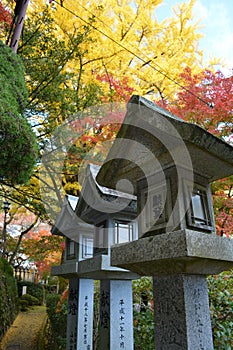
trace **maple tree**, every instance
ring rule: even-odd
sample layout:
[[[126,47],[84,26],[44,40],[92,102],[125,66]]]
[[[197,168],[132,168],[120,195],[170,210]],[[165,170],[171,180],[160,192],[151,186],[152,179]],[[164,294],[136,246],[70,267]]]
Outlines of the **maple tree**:
[[[99,108],[99,113],[92,115],[93,111],[92,108],[88,110],[88,115],[80,120],[75,119],[71,121],[71,126],[75,133],[79,136],[73,140],[72,146],[68,150],[64,163],[62,178],[63,184],[63,188],[66,192],[66,193],[78,196],[80,193],[81,188],[78,173],[84,161],[89,161],[93,163],[100,164],[104,161],[109,150],[107,146],[106,148],[104,143],[114,140],[117,133],[124,118],[125,111],[119,103],[128,101],[134,89],[128,85],[127,77],[121,81],[115,79],[110,75],[106,74],[102,76],[98,75],[97,77],[103,84],[107,84],[109,88],[109,93],[100,97],[102,103],[107,103]]]
[[[215,71],[205,70],[195,75],[190,68],[186,68],[181,75],[185,82],[185,89],[181,90],[177,93],[177,98],[168,103],[164,102],[166,107],[173,113],[184,119],[197,124],[217,136],[232,143],[233,115],[233,76],[226,77],[221,71]]]
[[[159,102],[161,106],[166,108],[176,115],[190,122],[195,123],[202,127],[211,133],[221,138],[228,143],[233,144],[233,75],[227,77],[220,71],[212,72],[214,71],[206,70],[194,75],[190,68],[186,68],[181,76],[185,79],[185,89],[181,90],[177,93],[177,98],[171,101],[164,100]],[[216,226],[218,235],[233,235],[233,176],[212,183],[212,190],[215,210]]]
[[[57,236],[52,236],[50,232],[51,226],[42,222],[39,217],[21,207],[20,208],[15,205],[12,205],[7,220],[7,248],[4,257],[11,264],[15,267],[21,267],[27,264],[32,263],[37,266],[39,275],[42,279],[49,275],[51,267],[51,265],[60,263],[62,252],[64,248],[64,238]],[[3,222],[3,215],[0,213],[0,222]]]
[[[112,1],[111,5],[107,1],[99,3],[93,2],[79,2],[77,11],[77,1],[63,1],[63,7],[60,2],[52,1],[47,7],[44,0],[36,1],[31,0],[28,10],[28,18],[25,24],[24,33],[18,52],[24,59],[29,92],[29,116],[35,124],[39,124],[37,128],[43,135],[56,126],[73,113],[99,102],[99,94],[109,95],[112,88],[111,84],[105,84],[97,77],[107,75],[119,81],[127,80],[128,85],[134,88],[135,92],[141,94],[153,89],[164,97],[176,90],[175,80],[179,78],[179,72],[186,65],[191,67],[195,70],[200,70],[200,66],[202,54],[197,48],[200,35],[198,31],[198,24],[194,22],[192,14],[193,0],[188,5],[182,4],[176,9],[173,17],[160,22],[157,18],[157,13],[161,0],[154,1],[146,0],[134,3],[127,1]]]
[[[10,264],[15,265],[20,265],[25,259],[25,255],[24,257],[21,245],[22,240],[26,234],[36,226],[39,220],[38,214],[37,216],[33,213],[27,210],[23,207],[13,203],[8,203],[10,204],[9,208],[9,212],[5,216],[5,221],[7,237],[7,248],[5,253],[3,257],[7,259]],[[0,224],[3,229],[4,213],[0,213]]]
[[[12,18],[10,13],[4,6],[0,0],[0,29],[3,29],[5,27],[9,28],[9,26],[10,26],[12,22]]]
[[[34,262],[37,267],[40,278],[45,279],[50,275],[51,266],[60,264],[61,260],[61,256],[64,248],[64,241],[63,237],[51,235],[50,230],[51,227],[42,223],[37,229],[29,231],[25,236],[22,243],[22,248],[24,252],[28,257],[28,259]]]

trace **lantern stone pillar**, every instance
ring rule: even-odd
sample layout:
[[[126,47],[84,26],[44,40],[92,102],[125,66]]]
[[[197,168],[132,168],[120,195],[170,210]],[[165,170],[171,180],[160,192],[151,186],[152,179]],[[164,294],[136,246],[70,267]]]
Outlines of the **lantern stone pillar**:
[[[213,349],[213,343],[209,309],[208,290],[205,276],[185,274],[176,274],[174,275],[162,275],[154,277],[153,281],[154,299],[155,310],[154,314],[155,326],[155,350],[172,349],[194,349],[198,350]]]
[[[206,276],[210,274],[219,274],[220,272],[229,270],[233,265],[233,244],[232,240],[225,237],[221,237],[203,234],[199,232],[188,230],[184,230],[143,238],[128,244],[111,247],[111,263],[119,267],[126,268],[143,276],[153,276],[155,331],[155,349],[177,349],[198,350],[200,349],[209,350],[213,349],[213,345],[208,298],[208,290],[206,282]]]

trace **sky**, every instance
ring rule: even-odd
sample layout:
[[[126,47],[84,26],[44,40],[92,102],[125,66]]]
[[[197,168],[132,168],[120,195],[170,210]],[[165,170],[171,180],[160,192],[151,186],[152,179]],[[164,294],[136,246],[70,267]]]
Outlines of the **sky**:
[[[233,0],[196,0],[196,3],[194,7],[194,16],[195,20],[200,20],[200,25],[203,26],[199,31],[205,36],[200,40],[200,44],[199,48],[203,50],[205,62],[207,62],[213,57],[220,58],[226,66],[222,69],[226,75],[231,73],[233,68]],[[188,2],[188,0],[164,0],[160,7],[161,14],[159,15],[164,16],[166,13],[169,17],[172,13],[170,8],[182,2]]]

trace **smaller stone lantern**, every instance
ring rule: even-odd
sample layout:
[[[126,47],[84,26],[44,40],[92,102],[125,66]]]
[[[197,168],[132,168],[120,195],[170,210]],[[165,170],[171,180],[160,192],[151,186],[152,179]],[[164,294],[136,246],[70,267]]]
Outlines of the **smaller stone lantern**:
[[[93,257],[93,239],[94,227],[79,220],[74,211],[78,202],[79,198],[74,196],[66,195],[64,201],[61,211],[57,217],[51,232],[56,235],[61,235],[65,237],[65,248],[61,266],[52,266],[52,275],[65,277],[69,279],[68,315],[67,320],[67,337],[66,350],[74,350],[87,348],[92,349],[93,323],[93,305],[94,283],[93,279],[87,278],[81,278],[78,271],[80,261]]]
[[[133,350],[133,324],[132,301],[132,279],[138,278],[138,275],[122,268],[111,266],[110,261],[111,245],[121,243],[126,243],[137,239],[137,223],[135,219],[137,215],[137,206],[136,197],[119,191],[109,189],[98,184],[96,180],[96,176],[99,170],[98,166],[90,164],[87,170],[87,174],[82,189],[80,199],[75,210],[76,215],[86,222],[95,226],[94,241],[94,249],[93,258],[81,261],[79,264],[79,272],[80,276],[100,280],[100,308],[99,349],[122,349]]]
[[[94,230],[93,226],[85,223],[78,219],[74,211],[78,202],[79,198],[71,195],[66,195],[60,212],[56,219],[51,231],[52,234],[56,235],[65,236],[65,247],[62,259],[62,265],[52,267],[52,271],[53,275],[65,275],[67,279],[67,277],[75,275],[78,273],[78,262],[93,256],[93,238]]]

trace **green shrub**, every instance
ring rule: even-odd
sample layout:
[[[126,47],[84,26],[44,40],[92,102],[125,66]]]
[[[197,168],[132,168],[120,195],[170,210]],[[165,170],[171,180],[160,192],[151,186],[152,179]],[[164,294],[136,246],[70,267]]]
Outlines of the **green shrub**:
[[[18,299],[17,286],[16,281],[13,275],[13,270],[9,263],[4,259],[0,258],[0,326],[0,339],[1,339],[14,320],[18,312],[19,306]]]
[[[227,273],[223,273],[217,276],[210,276],[207,278],[209,290],[210,310],[214,342],[214,348],[217,350],[229,350],[233,349],[233,289],[233,275],[231,271]],[[152,285],[152,280],[147,276],[133,282],[134,304],[138,306],[134,310],[134,330],[135,350],[141,350],[143,349],[150,350],[154,349],[154,314],[151,302],[153,298]],[[48,295],[46,300],[47,310],[51,325],[53,335],[52,338],[56,337],[58,346],[50,349],[64,349],[66,333],[67,307],[67,302],[62,303],[61,312],[57,312],[57,304],[60,299],[60,295],[55,294]],[[99,309],[99,299],[98,288],[96,288],[95,309],[95,326],[94,333],[97,343],[98,339]]]
[[[13,276],[14,272],[13,273],[13,268],[8,262],[8,261],[2,258],[0,258],[0,270],[3,274],[7,274],[9,276]]]
[[[216,276],[209,276],[207,280],[208,282],[211,320],[214,344],[214,348],[218,350],[229,350],[233,349],[233,272],[224,272]],[[133,282],[134,299],[134,303],[143,308],[141,312],[134,310],[134,327],[135,349],[154,349],[154,335],[153,326],[154,328],[153,312],[150,308],[142,304],[143,297],[146,296],[147,300],[152,300],[152,287],[151,278],[145,277]]]
[[[22,292],[23,286],[26,286],[27,288],[27,294],[29,294],[34,297],[38,299],[39,300],[39,304],[41,305],[43,304],[44,294],[44,289],[43,285],[42,285],[38,283],[36,284],[32,282],[22,281],[18,281],[18,292],[20,297],[22,296]]]
[[[210,307],[212,326],[213,331],[214,345],[215,349],[222,350],[229,350],[233,349],[233,284],[233,276],[232,272],[224,273],[217,276],[212,276],[208,277],[208,282],[210,303]]]
[[[28,309],[28,302],[29,301],[25,300],[21,299],[23,300],[19,300],[20,306],[20,310],[23,311],[27,311]]]
[[[154,313],[152,308],[150,305],[153,299],[152,281],[152,277],[143,277],[139,279],[134,281],[133,282],[133,288],[134,304],[135,306],[133,311],[134,321],[134,336],[135,350],[139,350],[144,349],[150,350],[154,349]]]
[[[134,336],[135,350],[140,350],[144,349],[149,350],[154,350],[154,313],[152,309],[148,308],[146,310],[140,311],[134,310],[133,317],[134,315]]]
[[[0,164],[0,176],[9,181],[15,183],[20,183],[25,182],[29,179],[37,159],[38,153],[38,147],[36,141],[36,136],[33,131],[31,126],[24,115],[25,108],[27,104],[27,94],[28,96],[24,75],[24,69],[22,61],[19,56],[12,51],[12,50],[0,40],[0,147],[1,151]]]
[[[25,294],[23,295],[22,295],[20,299],[22,300],[26,300],[27,301],[29,306],[33,306],[38,305],[40,304],[39,300],[35,297],[29,294]]]
[[[46,302],[47,312],[50,322],[52,334],[56,341],[56,344],[53,345],[53,349],[65,349],[66,339],[66,327],[67,321],[68,305],[67,301],[63,302],[60,307],[58,312],[57,306],[59,301],[60,301],[61,295],[55,294],[49,294],[48,296],[47,294]]]

